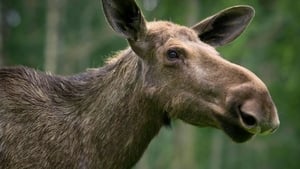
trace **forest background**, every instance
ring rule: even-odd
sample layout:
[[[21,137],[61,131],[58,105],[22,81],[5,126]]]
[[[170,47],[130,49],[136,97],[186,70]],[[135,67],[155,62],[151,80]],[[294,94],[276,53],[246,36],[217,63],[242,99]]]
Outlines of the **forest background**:
[[[171,129],[163,129],[151,143],[143,157],[134,169],[237,169],[300,169],[300,59],[297,53],[300,53],[300,1],[288,0],[253,0],[249,1],[237,0],[216,1],[206,0],[137,0],[138,3],[148,20],[166,20],[185,25],[191,26],[202,19],[223,9],[234,5],[245,4],[253,6],[256,11],[256,16],[244,34],[234,42],[224,47],[218,48],[219,52],[227,59],[248,68],[257,74],[266,83],[277,106],[282,125],[275,134],[268,136],[259,136],[243,144],[235,144],[221,131],[209,128],[198,128],[175,120]],[[0,0],[0,66],[6,66],[23,65],[44,71],[49,71],[64,75],[68,75],[80,72],[90,67],[97,67],[103,65],[105,59],[116,51],[123,49],[127,46],[126,41],[113,32],[106,22],[99,0]]]

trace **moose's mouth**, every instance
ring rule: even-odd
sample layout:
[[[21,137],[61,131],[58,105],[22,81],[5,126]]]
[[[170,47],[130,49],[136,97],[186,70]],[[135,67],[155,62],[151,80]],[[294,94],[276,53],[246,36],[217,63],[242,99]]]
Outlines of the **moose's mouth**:
[[[251,133],[247,131],[241,127],[235,124],[230,124],[222,123],[221,125],[221,129],[229,136],[231,137],[233,141],[240,143],[244,142],[252,138],[255,134]]]
[[[222,130],[234,141],[238,143],[246,142],[247,141],[252,138],[255,134],[248,131],[240,125],[236,121],[234,117],[228,118],[227,118],[223,116],[217,116],[217,121],[219,121],[219,123],[218,128]]]

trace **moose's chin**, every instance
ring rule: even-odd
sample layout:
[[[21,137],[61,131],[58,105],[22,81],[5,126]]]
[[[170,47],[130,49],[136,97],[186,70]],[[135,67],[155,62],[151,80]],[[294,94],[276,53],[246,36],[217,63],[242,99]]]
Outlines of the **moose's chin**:
[[[222,127],[223,131],[234,141],[238,143],[242,143],[247,141],[253,137],[255,135],[252,133],[250,133],[244,129],[237,125],[232,124],[230,125],[226,124],[228,125],[223,124]]]

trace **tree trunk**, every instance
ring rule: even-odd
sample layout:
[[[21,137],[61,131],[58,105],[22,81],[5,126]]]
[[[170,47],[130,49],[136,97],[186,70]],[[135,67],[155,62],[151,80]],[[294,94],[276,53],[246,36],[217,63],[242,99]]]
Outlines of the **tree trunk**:
[[[218,131],[214,131],[212,139],[211,149],[210,164],[209,163],[210,169],[221,169],[222,160],[222,156],[223,140],[222,136]]]
[[[185,168],[190,169],[196,169],[197,163],[196,165],[195,156],[195,127],[186,124],[180,121],[174,132],[176,132],[174,136],[174,148],[173,146],[174,151],[173,152],[174,156],[172,160],[172,164],[171,168],[174,169],[181,169]]]
[[[2,11],[3,5],[1,0],[0,3],[0,68],[3,64],[4,66],[4,60],[3,56],[4,58],[3,47],[3,25],[4,27],[3,22],[3,18]]]
[[[46,32],[45,53],[45,69],[46,71],[55,72],[57,71],[57,63],[59,51],[58,45],[59,43],[59,29],[61,13],[65,0],[47,0],[47,5],[48,9],[46,21]]]

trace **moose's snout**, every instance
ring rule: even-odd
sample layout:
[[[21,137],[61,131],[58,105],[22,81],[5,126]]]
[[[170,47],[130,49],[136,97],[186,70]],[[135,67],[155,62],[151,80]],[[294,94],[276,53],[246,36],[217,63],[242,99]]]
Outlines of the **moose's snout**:
[[[236,142],[243,142],[249,140],[253,135],[260,134],[270,134],[274,132],[279,126],[279,120],[276,108],[268,91],[264,84],[260,81],[255,79],[254,78],[255,82],[251,81],[231,87],[228,91],[226,98],[227,111],[231,115],[227,115],[220,120],[221,124],[221,128]]]
[[[267,89],[262,84],[259,88],[257,85],[249,84],[244,84],[237,87],[234,87],[231,91],[228,98],[228,103],[231,108],[232,112],[235,116],[237,121],[237,125],[244,129],[246,131],[252,134],[270,134],[274,132],[279,126],[279,120],[276,108]]]
[[[276,130],[279,126],[279,121],[276,109],[271,100],[265,98],[265,102],[259,101],[262,99],[260,98],[256,98],[254,99],[246,100],[237,110],[239,118],[240,123],[243,128],[249,132],[255,134],[270,134],[276,131]]]

